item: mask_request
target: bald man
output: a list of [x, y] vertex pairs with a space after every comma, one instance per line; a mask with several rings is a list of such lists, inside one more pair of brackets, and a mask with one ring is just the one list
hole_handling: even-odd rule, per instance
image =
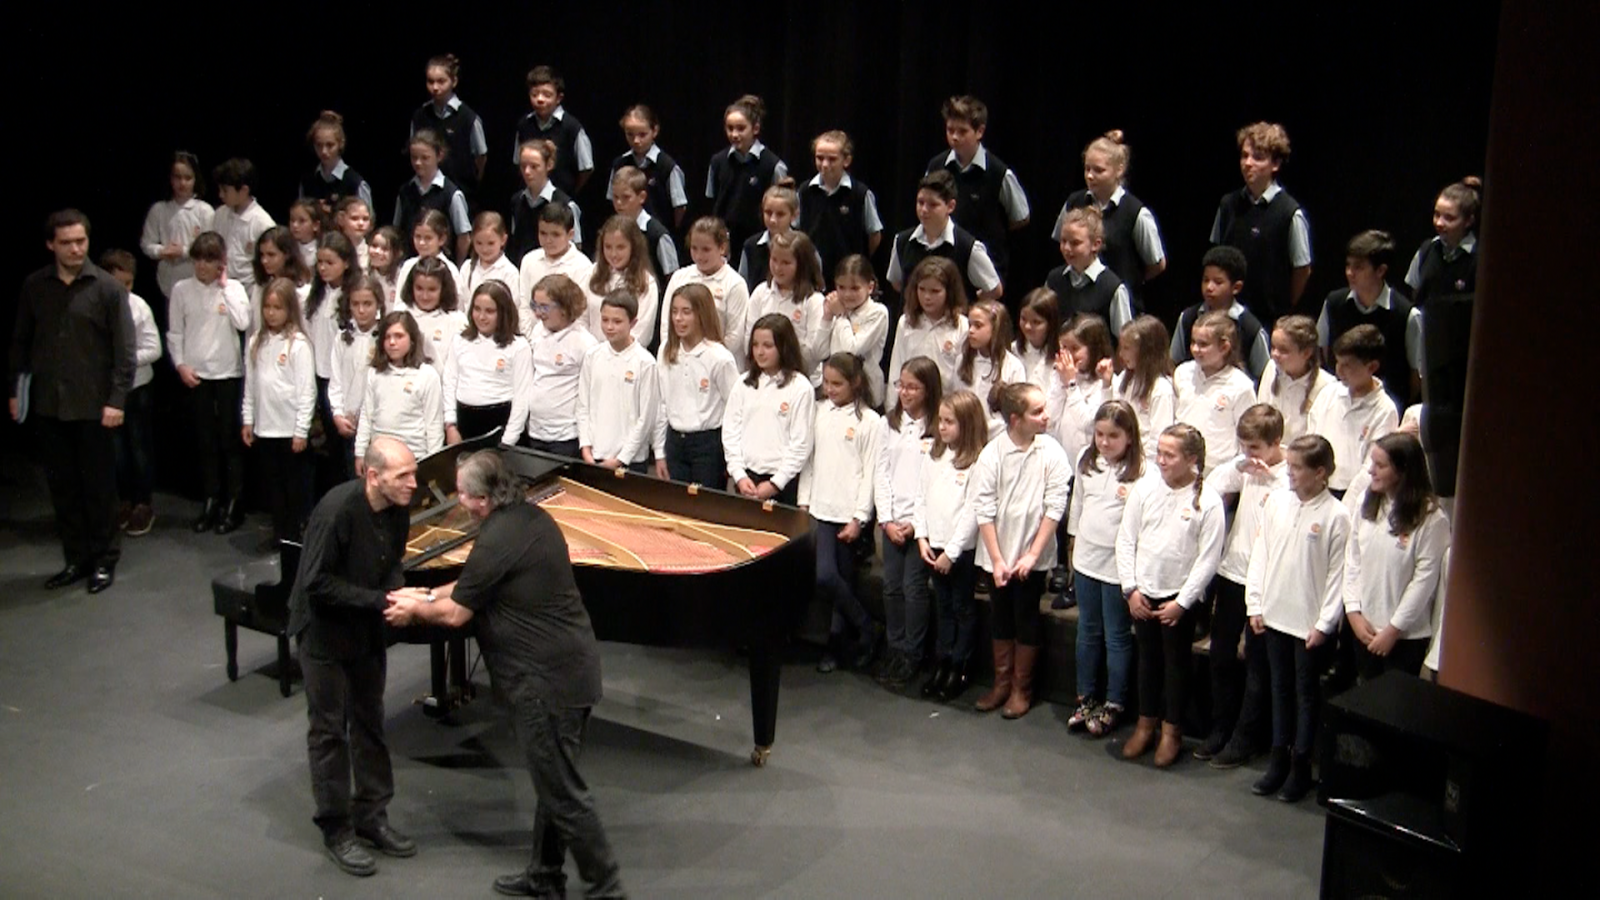
[[309, 714], [308, 747], [316, 823], [321, 830], [328, 853], [341, 870], [361, 877], [376, 872], [376, 861], [363, 844], [390, 856], [404, 857], [416, 854], [416, 842], [390, 827], [385, 810], [393, 794], [393, 772], [384, 736], [386, 663], [383, 613], [388, 592], [403, 585], [402, 565], [409, 526], [409, 505], [416, 486], [416, 459], [399, 440], [381, 436], [371, 442], [363, 458], [364, 477], [335, 486], [317, 505], [306, 528], [304, 549], [289, 604], [289, 633], [297, 638]]

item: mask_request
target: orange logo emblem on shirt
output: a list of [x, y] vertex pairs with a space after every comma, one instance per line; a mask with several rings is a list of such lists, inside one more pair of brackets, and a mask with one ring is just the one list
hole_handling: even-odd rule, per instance
[[625, 383], [631, 384], [634, 383], [636, 377], [633, 370], [626, 370], [623, 376]]
[[1359, 440], [1366, 441], [1370, 428], [1369, 426], [1363, 426], [1360, 432]]
[[497, 358], [495, 364], [495, 369], [497, 372], [504, 371], [506, 363], [505, 358]]
[[847, 441], [853, 441], [855, 434], [855, 430], [852, 426], [845, 430], [844, 436]]
[[557, 365], [561, 365], [563, 362], [563, 354], [557, 353], [554, 359], [554, 363]]
[[433, 334], [433, 340], [436, 341], [442, 340], [442, 328], [436, 328]]
[[789, 402], [785, 401], [780, 403], [778, 410], [780, 415], [785, 415], [789, 412], [790, 408]]
[[1399, 535], [1397, 539], [1397, 545], [1399, 549], [1404, 550], [1408, 548], [1410, 536], [1409, 533]]
[[216, 310], [219, 315], [226, 315], [226, 307], [225, 303], [219, 302], [217, 305]]
[[277, 358], [277, 364], [281, 366], [285, 365], [287, 361], [287, 353], [280, 353]]
[[1128, 486], [1125, 484], [1119, 484], [1116, 491], [1115, 495], [1118, 500], [1125, 500], [1128, 495]]
[[1190, 506], [1186, 505], [1180, 508], [1179, 513], [1180, 519], [1186, 522], [1192, 519], [1194, 512]]
[[413, 384], [410, 380], [406, 380], [403, 385], [403, 391], [408, 394], [413, 392]]
[[1310, 526], [1310, 532], [1312, 536], [1320, 535], [1323, 529], [1321, 523], [1312, 523]]
[[950, 354], [954, 352], [954, 345], [953, 341], [947, 340], [943, 343], [942, 350], [945, 354]]
[[792, 313], [792, 318], [795, 323], [799, 323], [802, 321], [803, 309], [797, 308]]
[[701, 392], [705, 392], [709, 390], [710, 381], [706, 378], [702, 378], [699, 383], [698, 387]]
[[967, 480], [968, 473], [966, 470], [962, 470], [955, 473], [955, 481], [957, 485], [965, 485]]
[[1216, 410], [1225, 410], [1228, 405], [1228, 398], [1225, 396], [1218, 396], [1215, 401]]

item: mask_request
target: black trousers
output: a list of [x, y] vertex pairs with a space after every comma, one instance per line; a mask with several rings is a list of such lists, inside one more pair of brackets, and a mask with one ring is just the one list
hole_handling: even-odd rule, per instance
[[[787, 485], [776, 494], [773, 499], [778, 503], [793, 506], [798, 506], [798, 476], [789, 481]], [[748, 476], [756, 486], [771, 482], [774, 476], [767, 474], [760, 474], [753, 472], [746, 472]]]
[[1047, 583], [1047, 572], [1033, 571], [1024, 579], [1011, 578], [1004, 587], [995, 587], [990, 590], [991, 612], [991, 634], [994, 640], [1012, 641], [1029, 646], [1039, 647], [1042, 637], [1039, 604]]
[[525, 445], [531, 449], [552, 454], [581, 460], [581, 447], [577, 438], [555, 441], [548, 441], [526, 438]]
[[105, 428], [98, 419], [66, 421], [37, 414], [31, 419], [38, 423], [39, 442], [66, 565], [115, 565], [120, 555], [118, 535], [115, 523], [117, 500], [113, 430]]
[[1243, 746], [1255, 750], [1266, 746], [1271, 732], [1271, 677], [1266, 634], [1258, 635], [1248, 628], [1245, 633], [1246, 672], [1243, 697], [1239, 709], [1232, 740], [1243, 742]]
[[318, 659], [301, 644], [300, 655], [309, 715], [308, 748], [313, 796], [317, 807], [314, 819], [327, 841], [353, 829], [371, 830], [387, 822], [386, 809], [394, 793], [392, 766], [384, 735], [384, 692], [386, 680], [386, 656], [384, 652], [347, 660]]
[[583, 896], [593, 898], [624, 898], [618, 866], [588, 788], [578, 768], [586, 725], [591, 711], [589, 707], [565, 708], [548, 705], [532, 691], [524, 687], [510, 691], [516, 735], [525, 755], [537, 797], [531, 859], [526, 873], [535, 886], [552, 896], [565, 896], [565, 876], [562, 870], [567, 850], [571, 851], [581, 877], [589, 885]]
[[292, 448], [292, 438], [261, 438], [257, 437], [255, 443], [266, 503], [273, 520], [274, 537], [280, 540], [300, 541], [309, 511], [312, 469], [309, 449], [296, 454]]
[[316, 421], [320, 421], [323, 438], [322, 452], [312, 464], [312, 498], [319, 498], [332, 488], [354, 477], [353, 438], [342, 437], [334, 422], [329, 393], [330, 379], [316, 377], [317, 403]]
[[1313, 750], [1320, 713], [1321, 697], [1320, 678], [1322, 661], [1327, 643], [1313, 649], [1307, 647], [1305, 640], [1269, 627], [1264, 635], [1270, 671], [1272, 714], [1272, 742], [1274, 748], [1290, 748], [1297, 755], [1309, 755]]
[[1379, 657], [1369, 652], [1364, 645], [1356, 648], [1356, 668], [1359, 679], [1364, 682], [1371, 680], [1388, 671], [1399, 671], [1414, 676], [1419, 676], [1431, 639], [1402, 639], [1397, 641], [1387, 657]]
[[726, 483], [726, 467], [720, 427], [702, 432], [685, 433], [669, 428], [666, 435], [665, 454], [669, 475], [672, 480], [722, 490]]
[[194, 413], [193, 424], [201, 465], [204, 494], [207, 498], [238, 499], [242, 498], [244, 481], [240, 418], [242, 380], [237, 377], [202, 381], [190, 391]]
[[[1155, 619], [1134, 619], [1138, 661], [1139, 712], [1141, 717], [1160, 717], [1165, 723], [1181, 726], [1191, 687], [1192, 646], [1195, 628], [1195, 610], [1185, 610], [1176, 624], [1168, 626]], [[1149, 605], [1158, 610], [1170, 603], [1176, 602], [1175, 598], [1147, 598]]]
[[1211, 628], [1211, 647], [1208, 663], [1212, 694], [1211, 729], [1213, 733], [1231, 734], [1238, 721], [1246, 673], [1238, 655], [1239, 640], [1247, 625], [1244, 585], [1219, 575], [1211, 581], [1210, 590], [1214, 600]]
[[153, 387], [148, 384], [128, 392], [124, 410], [125, 414], [124, 425], [112, 431], [116, 460], [116, 478], [120, 499], [123, 503], [149, 505], [153, 494], [154, 472], [153, 466], [155, 454], [153, 408]]
[[458, 403], [456, 411], [456, 426], [464, 441], [485, 435], [496, 429], [501, 429], [503, 442], [504, 430], [508, 424], [512, 404], [508, 402], [484, 406], [474, 406]]

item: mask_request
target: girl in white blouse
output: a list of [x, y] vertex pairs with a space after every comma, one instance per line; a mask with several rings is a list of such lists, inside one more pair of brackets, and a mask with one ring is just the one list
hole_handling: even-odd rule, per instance
[[771, 238], [769, 242], [768, 278], [757, 285], [751, 295], [748, 315], [752, 322], [769, 313], [775, 313], [790, 320], [800, 345], [808, 379], [814, 387], [820, 386], [822, 361], [828, 354], [831, 330], [823, 325], [824, 298], [819, 290], [823, 285], [822, 273], [813, 244], [803, 232], [791, 231]]
[[[969, 311], [967, 339], [952, 385], [953, 389], [969, 390], [993, 407], [991, 394], [996, 385], [1023, 383], [1027, 381], [1023, 362], [1009, 349], [1012, 341], [1010, 316], [997, 300], [978, 301]], [[1007, 426], [997, 412], [990, 420], [990, 438], [997, 437]]]
[[1026, 296], [1019, 312], [1014, 350], [1023, 365], [1026, 380], [1047, 391], [1047, 405], [1051, 381], [1056, 380], [1051, 371], [1057, 357], [1057, 338], [1062, 326], [1060, 302], [1052, 290], [1040, 287], [1033, 290]]
[[378, 435], [389, 435], [401, 441], [419, 459], [443, 449], [444, 439], [441, 383], [436, 370], [422, 359], [422, 338], [415, 320], [409, 312], [398, 310], [385, 315], [380, 324], [381, 343], [375, 350], [365, 387], [365, 395], [355, 441], [354, 458], [358, 476], [364, 473], [363, 457], [372, 438]]
[[690, 282], [673, 291], [668, 307], [668, 333], [655, 370], [659, 385], [660, 409], [656, 419], [654, 442], [656, 476], [686, 483], [719, 486], [726, 482], [726, 462], [721, 433], [726, 405], [737, 386], [738, 364], [723, 342], [721, 319], [708, 286]]
[[883, 561], [883, 600], [890, 659], [880, 678], [892, 690], [899, 690], [921, 667], [926, 640], [929, 608], [928, 571], [920, 554], [913, 523], [916, 500], [922, 486], [922, 475], [935, 439], [937, 412], [943, 393], [937, 364], [923, 356], [909, 360], [901, 370], [896, 403], [884, 419], [875, 478], [875, 504], [881, 537], [880, 545]]
[[798, 505], [798, 477], [811, 453], [814, 418], [814, 394], [804, 370], [799, 341], [787, 317], [771, 314], [759, 318], [752, 329], [745, 376], [727, 400], [721, 438], [730, 478], [739, 494], [753, 499]]
[[265, 285], [261, 308], [263, 327], [252, 339], [245, 359], [245, 381], [241, 414], [243, 443], [256, 452], [277, 540], [298, 541], [309, 509], [310, 465], [307, 450], [307, 438], [316, 401], [316, 382], [312, 349], [299, 327], [301, 316], [297, 286], [288, 279], [278, 278]]
[[601, 226], [595, 243], [599, 248], [589, 278], [583, 283], [588, 299], [586, 326], [597, 339], [603, 339], [600, 318], [604, 298], [614, 290], [624, 290], [634, 297], [637, 311], [631, 333], [641, 346], [652, 352], [658, 347], [657, 325], [659, 301], [659, 285], [650, 270], [649, 252], [644, 233], [632, 219], [614, 215]]
[[152, 205], [145, 220], [140, 242], [142, 250], [148, 257], [157, 261], [157, 280], [163, 295], [170, 299], [173, 287], [180, 281], [193, 276], [194, 268], [188, 252], [190, 245], [201, 233], [212, 230], [215, 209], [200, 197], [201, 191], [198, 159], [192, 154], [179, 150], [174, 154], [169, 169], [171, 198]]
[[328, 441], [327, 452], [334, 458], [341, 478], [347, 479], [354, 472], [351, 449], [360, 418], [366, 383], [378, 337], [378, 322], [385, 313], [388, 301], [381, 281], [374, 275], [362, 275], [341, 298], [338, 313], [338, 333], [332, 349], [332, 370], [327, 392], [334, 428], [333, 434], [325, 435]]
[[445, 363], [442, 387], [447, 446], [501, 430], [498, 443], [515, 446], [520, 440], [528, 421], [528, 404], [533, 390], [533, 359], [530, 346], [520, 332], [513, 292], [502, 281], [492, 280], [480, 284], [471, 295], [470, 322], [464, 331], [454, 336], [452, 350]]
[[1164, 325], [1153, 316], [1141, 315], [1123, 327], [1119, 336], [1118, 354], [1123, 370], [1114, 380], [1112, 391], [1115, 397], [1129, 403], [1138, 416], [1146, 459], [1154, 463], [1159, 438], [1163, 430], [1175, 422], [1175, 388], [1171, 377], [1172, 365], [1169, 353], [1170, 338]]
[[[905, 311], [898, 322], [888, 375], [888, 383], [893, 385], [905, 361], [917, 356], [927, 356], [939, 366], [943, 383], [954, 385], [957, 365], [967, 346], [968, 319], [965, 314], [967, 302], [963, 277], [954, 263], [942, 257], [930, 256], [917, 263], [906, 280]], [[987, 397], [979, 397], [985, 403], [987, 409]]]
[[971, 471], [984, 447], [987, 430], [987, 409], [971, 392], [959, 391], [944, 397], [938, 407], [937, 437], [923, 471], [923, 483], [914, 505], [913, 526], [922, 560], [931, 571], [932, 588], [937, 607], [937, 666], [932, 677], [921, 687], [922, 696], [946, 702], [959, 698], [970, 684], [970, 661], [976, 635], [975, 566], [976, 520], [970, 500]]
[[1310, 317], [1295, 315], [1281, 318], [1274, 324], [1270, 339], [1270, 361], [1262, 375], [1256, 394], [1258, 401], [1272, 406], [1282, 414], [1285, 422], [1285, 440], [1290, 441], [1306, 433], [1308, 416], [1316, 398], [1320, 393], [1336, 384], [1336, 379], [1317, 365], [1318, 335], [1315, 322]]
[[532, 289], [532, 307], [540, 323], [530, 342], [532, 357], [531, 381], [528, 387], [527, 445], [536, 450], [581, 459], [577, 414], [578, 386], [584, 358], [599, 341], [584, 327], [587, 298], [578, 284], [565, 275], [553, 274], [543, 277]]
[[823, 322], [829, 333], [828, 355], [846, 351], [862, 359], [870, 395], [875, 400], [886, 397], [882, 361], [886, 345], [890, 314], [884, 304], [873, 297], [878, 285], [871, 262], [864, 256], [857, 254], [844, 258], [835, 269], [834, 280], [835, 290], [825, 295], [823, 309]]

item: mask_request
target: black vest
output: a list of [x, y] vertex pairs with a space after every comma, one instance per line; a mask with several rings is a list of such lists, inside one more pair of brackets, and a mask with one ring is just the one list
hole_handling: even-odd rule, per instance
[[1413, 306], [1398, 291], [1390, 290], [1391, 305], [1387, 309], [1379, 307], [1365, 313], [1360, 312], [1348, 287], [1329, 293], [1324, 304], [1328, 322], [1330, 348], [1337, 342], [1340, 336], [1358, 325], [1369, 324], [1376, 326], [1383, 335], [1384, 345], [1383, 355], [1377, 375], [1383, 380], [1386, 389], [1402, 411], [1409, 403], [1411, 367], [1406, 352], [1406, 333], [1408, 320]]
[[439, 166], [447, 178], [455, 182], [470, 202], [478, 186], [477, 170], [471, 140], [475, 125], [479, 120], [478, 115], [463, 103], [441, 120], [435, 113], [431, 100], [418, 109], [412, 116], [413, 131], [425, 128], [439, 132], [449, 150]]
[[346, 196], [359, 196], [360, 187], [365, 183], [364, 179], [352, 168], [347, 165], [344, 173], [340, 178], [330, 182], [323, 178], [320, 166], [303, 176], [300, 182], [300, 196], [326, 202], [330, 208], [334, 208]]
[[748, 289], [753, 292], [756, 287], [768, 279], [769, 273], [770, 243], [760, 243], [763, 232], [752, 236], [745, 241], [742, 247], [741, 264], [744, 269]]
[[576, 147], [578, 136], [583, 130], [578, 120], [563, 108], [561, 120], [552, 119], [547, 128], [541, 128], [536, 113], [530, 112], [519, 121], [516, 134], [518, 148], [525, 141], [536, 139], [550, 140], [557, 148], [556, 163], [548, 178], [561, 191], [570, 197], [576, 193], [577, 177], [579, 173]]
[[1246, 188], [1223, 196], [1219, 208], [1221, 244], [1232, 246], [1244, 253], [1247, 263], [1244, 290], [1237, 299], [1267, 322], [1291, 313], [1292, 271], [1290, 252], [1290, 232], [1293, 214], [1301, 208], [1294, 198], [1282, 190], [1267, 204], [1255, 204]]
[[[730, 247], [741, 250], [746, 239], [764, 229], [761, 211], [761, 195], [773, 182], [780, 159], [769, 146], [758, 158], [747, 155], [742, 161], [734, 158], [729, 147], [719, 151], [710, 162], [711, 180], [715, 191], [712, 214], [722, 219], [730, 229]], [[730, 264], [737, 268], [739, 259], [729, 259]]]
[[670, 188], [670, 178], [672, 171], [679, 166], [672, 157], [658, 148], [657, 160], [636, 160], [632, 151], [625, 152], [614, 160], [611, 167], [612, 177], [621, 167], [630, 166], [640, 169], [647, 179], [646, 196], [644, 210], [650, 214], [653, 220], [672, 221], [675, 213]]
[[824, 283], [831, 289], [835, 270], [840, 261], [852, 254], [869, 255], [865, 215], [868, 186], [853, 177], [850, 187], [837, 190], [831, 197], [820, 184], [808, 184], [802, 188], [800, 205], [801, 217], [797, 227], [811, 239], [822, 259]]
[[[1234, 320], [1237, 331], [1237, 340], [1236, 345], [1240, 359], [1246, 371], [1250, 372], [1250, 355], [1257, 339], [1263, 333], [1263, 326], [1255, 315], [1246, 309], [1239, 318]], [[1179, 352], [1174, 358], [1174, 364], [1187, 361], [1192, 358], [1189, 348], [1193, 326], [1205, 309], [1204, 303], [1199, 303], [1186, 309], [1181, 313], [1177, 323], [1178, 347]]]
[[1477, 247], [1471, 252], [1458, 251], [1454, 259], [1445, 260], [1443, 242], [1431, 238], [1419, 249], [1419, 285], [1412, 300], [1418, 308], [1424, 308], [1431, 297], [1446, 294], [1475, 294]]
[[458, 236], [450, 212], [451, 201], [461, 188], [447, 175], [442, 186], [431, 187], [425, 193], [421, 191], [415, 178], [407, 181], [400, 190], [398, 197], [399, 223], [402, 239], [408, 249], [408, 255], [415, 256], [417, 252], [411, 242], [415, 225], [425, 210], [437, 210], [444, 214], [450, 225], [450, 234], [442, 253], [447, 257], [454, 254], [454, 238]]
[[660, 255], [659, 249], [663, 239], [671, 241], [672, 237], [669, 231], [653, 214], [644, 229], [645, 240], [648, 246], [648, 256], [660, 289], [664, 291], [670, 274], [666, 270]]
[[[1109, 325], [1111, 320], [1110, 311], [1117, 289], [1123, 285], [1121, 279], [1109, 266], [1105, 266], [1097, 277], [1080, 288], [1073, 285], [1066, 264], [1052, 270], [1047, 276], [1046, 285], [1057, 296], [1063, 324], [1079, 313], [1089, 313], [1097, 315]], [[1113, 333], [1114, 340], [1119, 336]]]
[[1000, 199], [1005, 177], [1009, 170], [1005, 163], [986, 149], [986, 167], [971, 166], [963, 173], [957, 161], [946, 162], [949, 152], [935, 156], [929, 163], [927, 171], [932, 172], [944, 167], [954, 177], [958, 188], [958, 199], [953, 219], [984, 244], [1003, 281], [1010, 261], [1006, 242], [1010, 222]]
[[[1140, 259], [1135, 239], [1135, 229], [1140, 212], [1146, 207], [1137, 197], [1125, 191], [1121, 201], [1109, 206], [1103, 211], [1104, 245], [1099, 255], [1104, 265], [1117, 274], [1129, 289], [1135, 315], [1143, 311], [1139, 297], [1139, 289], [1144, 283], [1145, 263]], [[1093, 196], [1088, 190], [1079, 190], [1068, 196], [1066, 204], [1069, 209], [1088, 207], [1095, 204]]]
[[508, 220], [510, 232], [504, 254], [515, 264], [519, 265], [523, 256], [539, 247], [537, 230], [539, 213], [548, 201], [570, 206], [572, 201], [567, 194], [558, 187], [553, 190], [550, 201], [536, 196], [530, 203], [526, 189], [516, 192], [511, 199]]
[[958, 268], [967, 292], [969, 305], [977, 300], [978, 289], [968, 274], [970, 260], [974, 249], [975, 238], [958, 224], [954, 230], [954, 243], [944, 242], [931, 249], [911, 237], [915, 229], [908, 229], [896, 235], [894, 241], [894, 252], [900, 266], [906, 292], [914, 294], [914, 286], [909, 283], [912, 271], [920, 261], [930, 256], [940, 256], [951, 260]]

